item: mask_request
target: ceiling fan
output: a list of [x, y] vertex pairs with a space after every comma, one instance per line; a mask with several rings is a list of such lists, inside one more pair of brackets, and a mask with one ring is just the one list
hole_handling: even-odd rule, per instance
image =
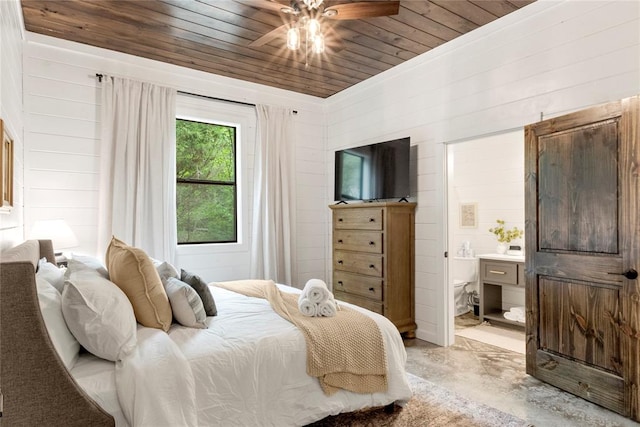
[[[266, 44], [273, 40], [286, 34], [287, 38], [287, 47], [296, 51], [296, 41], [298, 48], [300, 39], [299, 27], [303, 27], [307, 34], [307, 38], [312, 41], [312, 50], [317, 53], [324, 51], [324, 39], [319, 29], [319, 19], [344, 20], [353, 20], [374, 17], [396, 15], [399, 11], [400, 1], [366, 1], [328, 5], [324, 5], [322, 0], [291, 0], [288, 6], [273, 0], [253, 0], [247, 4], [257, 7], [267, 9], [286, 15], [291, 15], [294, 19], [292, 25], [285, 24], [267, 33], [250, 43], [249, 46], [256, 47]], [[318, 28], [313, 28], [318, 24]], [[315, 37], [316, 32], [319, 36]]]

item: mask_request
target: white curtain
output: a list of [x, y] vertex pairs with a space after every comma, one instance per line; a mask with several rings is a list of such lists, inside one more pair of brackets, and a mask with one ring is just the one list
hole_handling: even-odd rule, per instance
[[293, 163], [294, 155], [292, 135], [292, 112], [283, 108], [257, 105], [258, 127], [255, 155], [252, 248], [252, 278], [270, 279], [280, 283], [292, 285], [295, 277], [295, 223], [294, 170]]
[[98, 253], [103, 255], [112, 235], [131, 245], [141, 248], [154, 258], [174, 263], [177, 243], [175, 187], [175, 118], [176, 90], [142, 82], [108, 76], [104, 76], [102, 81], [101, 148], [101, 159]]

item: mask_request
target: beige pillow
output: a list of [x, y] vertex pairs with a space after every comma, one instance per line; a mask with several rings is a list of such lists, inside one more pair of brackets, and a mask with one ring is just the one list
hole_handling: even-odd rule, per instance
[[143, 250], [130, 246], [114, 237], [113, 237], [106, 254], [106, 263], [110, 278], [127, 296], [133, 307], [137, 321], [144, 326], [162, 329], [166, 331], [170, 328], [172, 320], [172, 312], [168, 298], [158, 273], [150, 258]]

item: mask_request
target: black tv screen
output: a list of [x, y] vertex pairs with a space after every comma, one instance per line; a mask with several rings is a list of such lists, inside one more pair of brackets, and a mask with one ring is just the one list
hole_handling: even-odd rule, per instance
[[334, 199], [339, 201], [389, 199], [409, 197], [410, 189], [409, 175], [410, 163], [410, 137], [336, 151], [335, 156], [335, 188]]

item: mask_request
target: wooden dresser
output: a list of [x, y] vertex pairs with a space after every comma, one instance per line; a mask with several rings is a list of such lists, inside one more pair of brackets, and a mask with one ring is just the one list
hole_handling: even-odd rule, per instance
[[414, 276], [414, 253], [415, 203], [399, 202], [376, 202], [367, 203], [331, 205], [333, 212], [333, 290], [336, 298], [368, 309], [383, 315], [393, 322], [401, 333], [410, 338], [415, 337]]

